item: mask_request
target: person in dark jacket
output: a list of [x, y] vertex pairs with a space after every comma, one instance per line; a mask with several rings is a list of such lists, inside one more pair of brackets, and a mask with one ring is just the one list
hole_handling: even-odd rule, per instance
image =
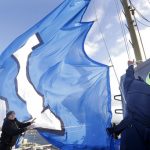
[[7, 114], [2, 127], [2, 131], [0, 143], [0, 150], [11, 150], [12, 148], [15, 144], [19, 136], [20, 135], [28, 129], [29, 129], [29, 126], [34, 122], [30, 122], [24, 123], [18, 121], [15, 116], [15, 112], [13, 111], [9, 111]]
[[[128, 66], [129, 66], [126, 72], [126, 74], [124, 82], [124, 91], [126, 102], [126, 111], [127, 109], [126, 117], [117, 125], [116, 126], [111, 128], [107, 128], [108, 133], [114, 135], [119, 135], [121, 132], [121, 141], [120, 150], [150, 150], [150, 87], [149, 83], [144, 82], [140, 76], [138, 79], [135, 78], [134, 73], [134, 61], [128, 61]], [[150, 81], [147, 78], [146, 81]]]

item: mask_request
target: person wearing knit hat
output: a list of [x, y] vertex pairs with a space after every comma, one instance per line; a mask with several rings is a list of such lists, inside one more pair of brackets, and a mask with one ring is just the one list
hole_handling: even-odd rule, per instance
[[18, 138], [22, 133], [29, 129], [30, 129], [30, 125], [35, 122], [33, 121], [25, 123], [21, 122], [20, 122], [16, 119], [16, 115], [14, 111], [9, 111], [6, 115], [6, 119], [5, 117], [4, 122], [2, 127], [2, 131], [0, 143], [0, 150], [11, 150], [14, 145], [15, 145]]
[[15, 112], [13, 111], [9, 111], [8, 113], [7, 111], [6, 118], [9, 118], [11, 116], [13, 120], [13, 117], [15, 117]]

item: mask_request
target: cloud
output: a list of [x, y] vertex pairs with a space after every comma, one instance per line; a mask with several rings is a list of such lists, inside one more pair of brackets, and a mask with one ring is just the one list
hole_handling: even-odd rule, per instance
[[150, 58], [150, 28], [147, 27], [147, 28], [140, 30], [141, 35], [144, 47], [147, 58]]
[[[135, 59], [134, 52], [132, 46], [129, 42], [130, 38], [130, 34], [125, 26], [127, 41], [129, 46], [129, 50], [130, 58], [128, 58], [128, 57], [123, 36], [122, 34], [120, 25], [119, 20], [117, 14], [112, 12], [112, 8], [109, 15], [107, 17], [106, 12], [101, 13], [101, 21], [100, 19], [98, 24], [96, 21], [93, 27], [90, 31], [86, 40], [85, 45], [85, 50], [89, 57], [99, 62], [104, 63], [108, 65], [110, 65], [110, 59], [109, 57], [100, 32], [99, 27], [101, 28], [109, 50], [113, 63], [116, 72], [119, 80], [121, 76], [126, 73], [125, 72], [127, 67], [127, 63], [128, 59], [132, 59], [131, 60]], [[112, 107], [113, 117], [112, 121], [114, 122], [118, 122], [122, 119], [122, 115], [117, 115], [113, 112], [116, 108], [120, 108], [122, 107], [120, 102], [117, 102], [113, 100], [113, 96], [116, 94], [120, 94], [118, 81], [117, 80], [114, 71], [113, 67], [111, 67], [110, 70], [110, 80], [112, 96]], [[145, 49], [147, 56], [147, 58], [150, 58], [150, 49], [149, 51], [150, 46], [149, 41], [150, 32], [150, 28], [144, 27], [140, 27], [140, 31]], [[150, 4], [144, 2], [146, 1], [141, 1], [139, 0], [136, 4], [137, 9], [140, 10], [140, 11], [143, 15], [150, 16], [150, 8], [149, 10]], [[123, 13], [122, 14], [122, 10], [120, 10], [120, 14], [125, 25], [126, 20]]]
[[110, 29], [112, 27], [112, 23], [108, 23], [110, 24], [106, 25], [105, 29]]
[[[123, 37], [120, 26], [114, 1], [109, 0], [105, 1], [96, 0], [92, 0], [84, 16], [82, 21], [91, 21], [95, 20], [96, 21], [93, 26], [88, 35], [85, 42], [85, 50], [89, 57], [97, 61], [105, 64], [110, 65], [110, 59], [100, 32], [100, 28], [102, 30], [108, 49], [111, 55], [112, 60], [119, 79], [122, 74], [124, 74], [127, 66], [126, 63], [128, 59], [126, 50]], [[42, 3], [44, 7], [35, 7], [35, 9], [30, 9], [30, 17], [24, 10], [30, 5], [26, 4], [24, 9], [21, 9], [22, 15], [19, 15], [19, 17], [12, 16], [19, 9], [19, 6], [17, 10], [11, 7], [11, 11], [7, 12], [7, 9], [3, 10], [0, 16], [2, 21], [1, 36], [0, 42], [2, 40], [1, 49], [19, 34], [27, 28], [39, 20], [43, 16], [49, 12], [54, 7], [63, 0], [56, 0], [56, 2], [50, 2], [46, 0], [46, 3], [51, 5], [44, 5], [43, 1], [39, 2], [39, 4]], [[147, 17], [150, 21], [150, 3], [148, 3], [148, 0], [132, 0], [133, 3], [140, 12]], [[150, 57], [150, 49], [149, 51], [150, 46], [149, 42], [150, 28], [142, 27], [141, 25], [140, 30], [144, 45], [147, 56]], [[111, 85], [112, 89], [112, 95], [119, 93], [117, 81], [112, 66], [110, 70]], [[126, 22], [124, 15], [120, 9], [119, 11], [124, 23]], [[133, 51], [131, 46], [129, 43], [130, 47], [131, 59], [135, 58], [134, 57]], [[129, 42], [130, 37], [127, 29], [126, 32], [126, 35]], [[23, 20], [21, 26], [17, 23], [19, 19]], [[144, 20], [135, 13], [139, 20], [145, 21]], [[1, 15], [7, 15], [8, 13], [10, 14], [9, 19], [8, 17], [4, 17]], [[15, 29], [12, 33], [12, 27], [14, 25]], [[121, 105], [113, 102], [113, 105]], [[7, 28], [7, 33], [4, 29], [4, 27]], [[5, 8], [2, 4], [1, 7]], [[13, 12], [11, 16], [10, 12]], [[12, 34], [6, 34], [11, 32]], [[96, 15], [97, 17], [98, 20], [96, 20]], [[11, 25], [11, 28], [8, 26]], [[36, 4], [38, 5], [37, 1]], [[21, 13], [16, 13], [19, 14]], [[9, 7], [5, 4], [8, 7]]]
[[138, 10], [144, 15], [146, 15], [150, 16], [149, 12], [150, 8], [150, 2], [147, 0], [140, 0], [136, 1], [132, 1], [133, 4], [137, 9]]

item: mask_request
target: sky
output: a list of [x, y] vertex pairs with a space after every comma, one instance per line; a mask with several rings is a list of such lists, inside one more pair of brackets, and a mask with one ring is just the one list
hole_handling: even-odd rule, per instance
[[[119, 84], [117, 81], [114, 71], [114, 69], [119, 80], [121, 75], [124, 74], [127, 67], [127, 60], [134, 59], [134, 56], [131, 44], [129, 43], [130, 38], [128, 30], [125, 26], [126, 22], [125, 18], [122, 12], [122, 8], [120, 0], [92, 0], [84, 16], [82, 21], [95, 21], [95, 22], [88, 35], [85, 42], [85, 50], [88, 56], [96, 61], [112, 66], [112, 65], [115, 67], [110, 67], [111, 90], [112, 94], [112, 111], [117, 108], [121, 108], [121, 103], [113, 101], [113, 96], [120, 94], [119, 88]], [[27, 0], [23, 1], [17, 0], [9, 1], [11, 0], [0, 0], [0, 53], [17, 37], [35, 24], [55, 8], [64, 0]], [[149, 0], [132, 0], [132, 2], [139, 11], [150, 21], [150, 4]], [[139, 28], [143, 41], [146, 54], [148, 59], [150, 56], [149, 43], [150, 27], [139, 24]], [[127, 41], [129, 49], [129, 56], [128, 56], [119, 20], [119, 16], [121, 16], [122, 22], [124, 24], [125, 36], [127, 37]], [[135, 14], [138, 20], [145, 24], [150, 26], [150, 22], [148, 22], [143, 19], [136, 13]], [[115, 115], [113, 112], [113, 121], [117, 121], [121, 120], [122, 116], [120, 115]]]

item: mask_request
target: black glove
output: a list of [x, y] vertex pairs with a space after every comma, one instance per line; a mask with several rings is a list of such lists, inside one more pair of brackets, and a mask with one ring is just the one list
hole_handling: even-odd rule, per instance
[[109, 127], [111, 128], [107, 128], [106, 130], [109, 135], [112, 135], [114, 132], [114, 127]]
[[120, 135], [116, 132], [115, 131], [115, 125], [112, 125], [114, 126], [106, 129], [106, 130], [108, 134], [108, 135], [112, 135], [115, 139], [118, 139], [118, 135]]

